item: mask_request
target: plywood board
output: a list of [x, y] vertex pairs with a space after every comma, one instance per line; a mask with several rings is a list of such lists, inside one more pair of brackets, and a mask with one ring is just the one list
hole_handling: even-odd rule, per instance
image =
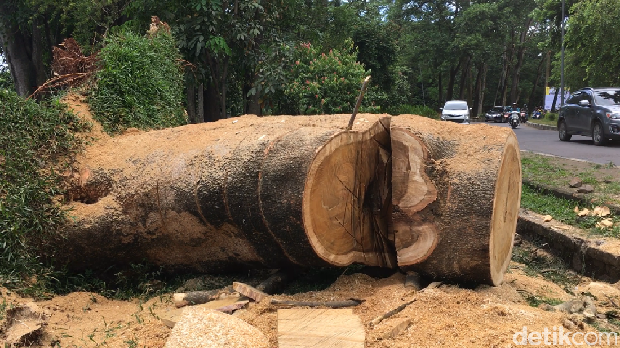
[[364, 327], [360, 319], [357, 315], [353, 314], [352, 309], [278, 309], [278, 342], [279, 348], [307, 348], [311, 347], [322, 348], [361, 348], [365, 347], [365, 332]]

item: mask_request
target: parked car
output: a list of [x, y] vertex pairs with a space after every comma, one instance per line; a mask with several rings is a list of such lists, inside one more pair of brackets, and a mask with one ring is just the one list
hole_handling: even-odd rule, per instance
[[493, 121], [494, 122], [501, 122], [504, 110], [504, 106], [495, 106], [487, 112], [485, 114], [485, 122]]
[[620, 139], [620, 88], [593, 88], [587, 87], [574, 92], [560, 109], [557, 124], [560, 140], [565, 141], [569, 141], [573, 135], [591, 136], [595, 145], [599, 146], [604, 145], [611, 139]]
[[471, 110], [468, 106], [466, 101], [460, 100], [452, 100], [446, 102], [442, 109], [441, 118], [442, 121], [449, 121], [461, 123], [469, 123], [470, 117], [470, 110]]

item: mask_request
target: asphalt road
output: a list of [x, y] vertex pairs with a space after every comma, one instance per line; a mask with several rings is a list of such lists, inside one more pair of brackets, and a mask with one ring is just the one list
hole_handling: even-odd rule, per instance
[[[584, 160], [601, 164], [608, 164], [612, 161], [616, 166], [620, 166], [620, 141], [614, 141], [605, 146], [594, 146], [591, 137], [577, 136], [573, 136], [570, 142], [563, 142], [559, 140], [557, 131], [541, 130], [521, 124], [514, 132], [517, 136], [521, 150], [528, 150], [533, 152], [553, 155], [568, 158]], [[511, 127], [506, 123], [487, 123], [487, 124], [500, 127]]]

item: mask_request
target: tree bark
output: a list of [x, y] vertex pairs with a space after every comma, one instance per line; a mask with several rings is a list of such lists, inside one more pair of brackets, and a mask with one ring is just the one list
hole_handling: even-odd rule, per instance
[[487, 283], [496, 285], [501, 283], [510, 260], [520, 201], [521, 185], [521, 170], [519, 149], [517, 140], [512, 130], [492, 128], [486, 125], [464, 130], [462, 126], [411, 115], [400, 115], [391, 121], [392, 157], [394, 165], [392, 178], [393, 200], [393, 226], [398, 265], [405, 270], [409, 269], [434, 277], [449, 278], [467, 282]]
[[190, 123], [197, 123], [196, 94], [195, 82], [192, 75], [188, 75], [186, 82], [186, 109], [188, 117]]
[[92, 144], [78, 160], [75, 180], [70, 183], [68, 191], [72, 218], [66, 226], [57, 257], [74, 269], [103, 268], [146, 261], [170, 270], [216, 271], [253, 266], [275, 268], [295, 265], [310, 266], [362, 264], [395, 267], [395, 257], [388, 225], [391, 200], [390, 179], [391, 173], [389, 129], [389, 117], [363, 114], [357, 118], [352, 131], [345, 131], [350, 115], [301, 117], [282, 116], [261, 118], [249, 116], [150, 132], [116, 137]]

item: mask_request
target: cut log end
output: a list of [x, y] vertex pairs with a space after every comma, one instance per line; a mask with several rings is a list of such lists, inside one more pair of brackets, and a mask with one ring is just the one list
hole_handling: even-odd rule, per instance
[[317, 152], [308, 174], [303, 197], [303, 215], [305, 228], [312, 246], [319, 256], [332, 264], [344, 266], [354, 263], [361, 263], [372, 266], [396, 267], [395, 254], [392, 245], [393, 238], [388, 228], [391, 212], [391, 162], [389, 132], [381, 122], [377, 122], [364, 132], [343, 132], [337, 135]]
[[505, 272], [510, 262], [520, 203], [521, 191], [521, 174], [520, 155], [517, 138], [511, 134], [507, 139], [501, 163], [496, 182], [493, 206], [493, 214], [491, 218], [490, 241], [490, 274], [492, 285], [498, 285], [502, 283]]

